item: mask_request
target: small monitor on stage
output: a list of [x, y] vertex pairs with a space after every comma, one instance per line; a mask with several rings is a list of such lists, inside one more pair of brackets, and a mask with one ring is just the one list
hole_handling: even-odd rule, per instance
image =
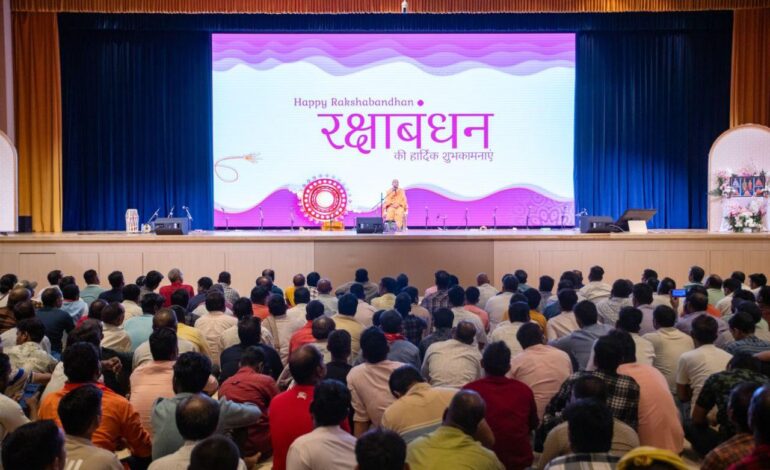
[[357, 217], [356, 220], [356, 233], [383, 233], [384, 229], [383, 219], [380, 217]]
[[657, 209], [627, 209], [615, 224], [630, 233], [647, 233], [647, 222], [657, 213]]

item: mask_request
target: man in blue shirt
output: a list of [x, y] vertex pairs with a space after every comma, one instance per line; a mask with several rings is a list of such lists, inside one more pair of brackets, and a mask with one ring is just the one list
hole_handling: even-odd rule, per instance
[[41, 297], [43, 308], [38, 309], [36, 313], [45, 326], [45, 332], [51, 343], [51, 349], [52, 355], [58, 359], [61, 354], [63, 347], [62, 340], [64, 332], [70, 333], [75, 327], [73, 319], [68, 313], [61, 309], [63, 302], [63, 297], [59, 288], [49, 287], [42, 292]]

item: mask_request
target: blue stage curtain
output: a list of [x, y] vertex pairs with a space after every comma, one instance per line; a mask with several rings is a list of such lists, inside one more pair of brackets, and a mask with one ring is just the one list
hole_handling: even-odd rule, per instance
[[213, 224], [212, 119], [211, 45], [209, 32], [118, 31], [114, 32], [69, 31], [61, 35], [63, 126], [63, 170], [64, 230], [122, 230], [125, 226], [124, 217], [126, 208], [137, 208], [142, 223], [160, 206], [162, 217], [175, 205], [175, 215], [183, 215], [182, 205], [189, 206], [194, 218], [193, 228], [211, 228]]
[[618, 216], [626, 207], [655, 207], [660, 211], [650, 226], [673, 228], [705, 226], [707, 152], [713, 139], [728, 126], [732, 12], [690, 12], [682, 13], [564, 14], [481, 14], [423, 15], [365, 14], [343, 15], [171, 15], [137, 14], [59, 14], [63, 98], [64, 230], [122, 230], [125, 208], [137, 207], [142, 221], [156, 209], [188, 204], [196, 215], [195, 228], [211, 228], [213, 213], [210, 32], [578, 32], [575, 128], [575, 179], [576, 207], [588, 209], [591, 214]]
[[707, 219], [708, 155], [711, 144], [729, 125], [729, 102], [731, 51], [731, 32], [725, 29], [714, 31], [626, 32], [584, 32], [577, 36], [577, 52], [575, 135], [575, 187], [577, 208], [586, 208], [590, 214], [618, 217], [626, 208], [656, 208], [658, 212], [649, 225], [660, 228], [705, 228]]

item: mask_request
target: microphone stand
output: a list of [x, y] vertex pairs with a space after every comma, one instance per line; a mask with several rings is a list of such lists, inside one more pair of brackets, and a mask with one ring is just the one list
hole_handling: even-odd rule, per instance
[[290, 219], [290, 230], [293, 231], [294, 231], [294, 226], [295, 220], [294, 213], [290, 211], [289, 215]]
[[494, 208], [493, 217], [493, 229], [496, 230], [497, 230], [497, 207]]
[[189, 222], [189, 229], [192, 230], [192, 226], [193, 218], [189, 210], [188, 206], [182, 206], [182, 207], [186, 214]]
[[469, 230], [469, 215], [467, 207], [465, 210], [465, 230]]
[[562, 209], [561, 223], [561, 227], [559, 227], [563, 230], [565, 228], [566, 210], [566, 206], [563, 206]]
[[529, 230], [530, 226], [530, 222], [531, 206], [528, 206], [527, 210], [526, 221], [526, 229]]
[[260, 222], [260, 230], [263, 231], [264, 231], [264, 216], [262, 206], [259, 206]]
[[150, 225], [158, 216], [160, 210], [160, 206], [151, 216], [148, 220], [145, 225]]
[[425, 227], [426, 231], [428, 229], [429, 219], [429, 210], [427, 206], [425, 208]]
[[175, 206], [172, 206], [172, 207], [167, 216], [167, 218], [172, 218], [174, 213]]

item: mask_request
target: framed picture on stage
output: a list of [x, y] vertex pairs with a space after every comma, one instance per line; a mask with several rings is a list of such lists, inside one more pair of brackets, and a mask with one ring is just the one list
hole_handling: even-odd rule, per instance
[[760, 196], [764, 194], [766, 183], [766, 176], [763, 172], [758, 175], [748, 176], [740, 176], [734, 175], [730, 177], [730, 186], [732, 187], [734, 194], [746, 197]]

